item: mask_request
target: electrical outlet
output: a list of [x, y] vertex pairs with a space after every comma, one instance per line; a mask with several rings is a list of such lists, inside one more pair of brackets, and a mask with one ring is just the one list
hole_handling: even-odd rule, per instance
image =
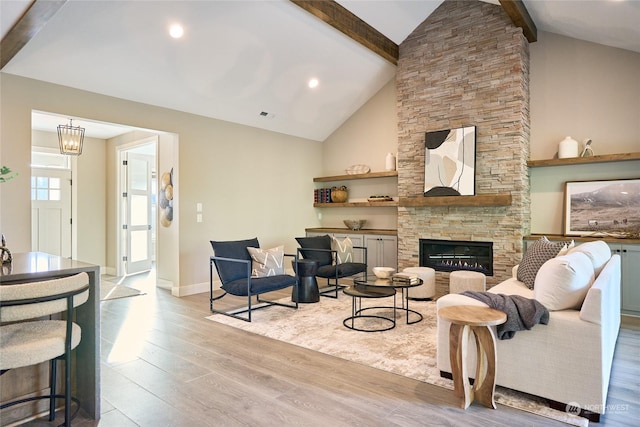
[[198, 213], [197, 216], [197, 223], [202, 223], [203, 221], [203, 217], [201, 213]]

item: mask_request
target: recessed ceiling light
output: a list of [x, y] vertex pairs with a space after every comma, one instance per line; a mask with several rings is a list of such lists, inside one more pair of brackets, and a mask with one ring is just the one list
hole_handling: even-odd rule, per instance
[[178, 24], [174, 24], [170, 26], [169, 32], [170, 36], [177, 39], [182, 37], [184, 33], [184, 30], [182, 26]]
[[310, 88], [314, 88], [318, 86], [319, 84], [319, 83], [318, 79], [314, 78], [313, 77], [310, 81], [309, 79], [308, 86]]

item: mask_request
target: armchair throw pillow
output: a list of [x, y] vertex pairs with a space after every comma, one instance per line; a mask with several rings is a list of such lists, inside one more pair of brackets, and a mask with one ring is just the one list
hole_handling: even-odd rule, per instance
[[351, 240], [348, 236], [341, 241], [333, 236], [331, 236], [331, 249], [336, 251], [336, 264], [341, 264], [346, 263], [353, 262], [353, 245]]
[[279, 246], [274, 248], [268, 249], [249, 247], [247, 249], [253, 261], [252, 266], [252, 277], [265, 277], [281, 275], [285, 274], [284, 263], [284, 246]]

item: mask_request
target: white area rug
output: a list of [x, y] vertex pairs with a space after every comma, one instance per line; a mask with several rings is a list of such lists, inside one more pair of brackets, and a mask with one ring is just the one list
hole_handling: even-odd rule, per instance
[[144, 295], [145, 293], [133, 288], [128, 287], [123, 285], [117, 285], [113, 283], [103, 280], [100, 284], [100, 300], [103, 301], [121, 298], [131, 297], [133, 296]]
[[[253, 319], [251, 323], [218, 314], [206, 317], [208, 319], [254, 333], [355, 362], [453, 390], [453, 381], [440, 377], [436, 364], [436, 302], [410, 301], [410, 308], [423, 314], [425, 320], [411, 325], [406, 325], [404, 314], [396, 319], [396, 328], [382, 332], [362, 332], [350, 330], [343, 325], [343, 320], [351, 314], [351, 298], [341, 293], [339, 299], [321, 298], [320, 303], [310, 304], [301, 304], [298, 310], [275, 306], [252, 312]], [[512, 407], [578, 426], [589, 426], [586, 419], [549, 408], [544, 400], [507, 389], [496, 387], [496, 403]], [[382, 300], [364, 302], [365, 307], [382, 303], [391, 304], [392, 298], [380, 299]], [[362, 320], [356, 327], [374, 326], [371, 322], [366, 326]], [[389, 310], [385, 315], [392, 315]]]

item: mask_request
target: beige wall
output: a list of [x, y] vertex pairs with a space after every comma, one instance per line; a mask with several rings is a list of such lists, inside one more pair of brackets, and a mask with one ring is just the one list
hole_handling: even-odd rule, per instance
[[[293, 237], [304, 234], [304, 227], [319, 225], [312, 205], [313, 177], [322, 173], [320, 143], [221, 121], [123, 100], [0, 73], [0, 111], [1, 163], [9, 166], [21, 175], [0, 187], [0, 229], [12, 231], [11, 248], [16, 253], [30, 250], [30, 226], [29, 173], [32, 109], [179, 134], [179, 152], [174, 160], [178, 162], [180, 195], [180, 220], [172, 232], [180, 235], [177, 252], [180, 268], [179, 281], [175, 284], [174, 295], [208, 290], [210, 239], [237, 239], [257, 236], [264, 247], [283, 243], [288, 252], [294, 251], [297, 245]], [[196, 202], [202, 202], [204, 221], [196, 224]]]
[[[640, 151], [640, 54], [633, 52], [582, 41], [549, 33], [540, 32], [536, 43], [530, 44], [531, 66], [530, 78], [531, 96], [531, 159], [550, 159], [556, 155], [559, 141], [568, 135], [581, 142], [586, 138], [591, 138], [595, 154], [608, 154]], [[636, 178], [640, 176], [640, 161], [588, 165], [538, 168], [530, 169], [531, 191], [532, 233], [561, 234], [563, 230], [563, 200], [564, 182], [570, 181]]]
[[[396, 154], [398, 145], [396, 94], [395, 79], [392, 79], [373, 97], [328, 138], [323, 143], [322, 163], [323, 167], [322, 175], [342, 175], [350, 165], [361, 164], [367, 165], [375, 172], [385, 170], [385, 157], [388, 152]], [[366, 228], [397, 229], [396, 208], [385, 208], [341, 208], [317, 209], [317, 213], [322, 215], [321, 224], [327, 227], [344, 227], [343, 219], [367, 219]], [[349, 189], [349, 200], [365, 199], [372, 195], [382, 195], [397, 196], [397, 178], [381, 178], [381, 179], [320, 183], [316, 184], [317, 188], [344, 185]]]

